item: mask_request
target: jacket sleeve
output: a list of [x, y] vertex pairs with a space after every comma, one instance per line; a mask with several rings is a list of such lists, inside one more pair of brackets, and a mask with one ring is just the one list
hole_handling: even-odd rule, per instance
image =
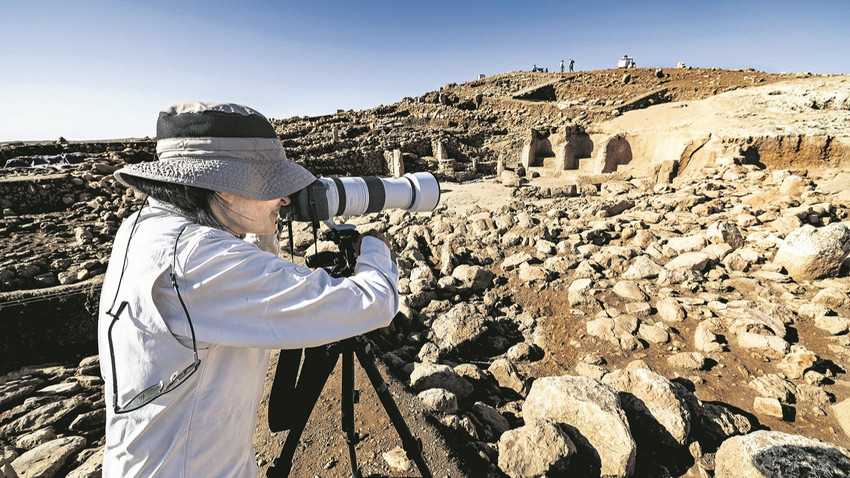
[[[364, 237], [353, 275], [347, 278], [333, 278], [323, 268], [313, 271], [293, 264], [241, 240], [214, 234], [206, 236], [178, 255], [177, 280], [200, 347], [205, 343], [231, 346], [265, 348], [298, 348], [315, 346], [357, 335], [388, 325], [398, 310], [398, 269], [391, 259], [389, 250], [379, 239]], [[174, 335], [179, 339], [190, 337], [188, 322], [171, 285], [167, 280], [161, 280], [155, 293], [163, 298], [160, 312]]]

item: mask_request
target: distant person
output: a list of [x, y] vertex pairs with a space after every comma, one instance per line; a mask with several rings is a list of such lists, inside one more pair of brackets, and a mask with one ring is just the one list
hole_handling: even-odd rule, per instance
[[560, 62], [560, 73], [564, 73], [565, 65], [564, 66], [564, 61], [563, 58]]
[[[569, 72], [574, 72], [574, 61], [571, 57], [569, 60]], [[562, 72], [563, 70], [563, 61], [562, 63]]]
[[548, 67], [547, 67], [545, 68], [544, 69], [544, 73], [548, 73]]
[[539, 70], [538, 69], [536, 65], [535, 63], [533, 66], [532, 72], [536, 72], [535, 73]]

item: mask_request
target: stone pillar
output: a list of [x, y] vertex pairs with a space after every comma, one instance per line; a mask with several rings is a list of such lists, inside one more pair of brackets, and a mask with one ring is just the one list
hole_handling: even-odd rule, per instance
[[391, 172], [393, 177], [398, 178], [405, 174], [405, 170], [403, 161], [403, 157], [402, 153], [400, 149], [394, 149], [392, 152], [392, 163]]
[[339, 126], [335, 123], [332, 128], [332, 139], [333, 143], [338, 143]]
[[504, 160], [501, 156], [497, 159], [496, 172], [496, 177], [500, 179], [505, 169]]
[[534, 145], [530, 142], [527, 142], [523, 147], [521, 154], [520, 162], [526, 169], [530, 166], [534, 159], [535, 151]]
[[443, 142], [438, 140], [432, 142], [433, 155], [438, 161], [448, 159]]

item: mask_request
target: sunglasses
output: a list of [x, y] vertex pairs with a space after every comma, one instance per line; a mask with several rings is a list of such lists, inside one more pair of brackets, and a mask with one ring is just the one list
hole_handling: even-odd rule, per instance
[[181, 370], [174, 372], [167, 383], [163, 381], [144, 389], [123, 405], [118, 404], [118, 383], [112, 333], [113, 327], [128, 308], [129, 304], [127, 301], [122, 301], [113, 313], [120, 288], [127, 265], [130, 241], [135, 231], [138, 220], [141, 215], [140, 211], [133, 224], [125, 253], [124, 260], [114, 300], [107, 313], [112, 319], [107, 332], [111, 364], [111, 368], [113, 383], [113, 409], [116, 414], [127, 413], [138, 409], [158, 398], [175, 389], [189, 378], [199, 367], [201, 362], [199, 358], [194, 328], [187, 308], [180, 293], [175, 274], [176, 266], [177, 243], [186, 227], [185, 225], [178, 233], [174, 245], [174, 257], [170, 276], [171, 282], [186, 316], [191, 334], [194, 360], [192, 364]]

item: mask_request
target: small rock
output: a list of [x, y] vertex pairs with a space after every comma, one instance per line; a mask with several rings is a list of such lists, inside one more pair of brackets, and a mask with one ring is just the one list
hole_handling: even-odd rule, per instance
[[753, 409], [757, 414], [775, 417], [780, 419], [784, 417], [783, 407], [779, 400], [774, 398], [760, 397], [755, 397], [753, 405]]

